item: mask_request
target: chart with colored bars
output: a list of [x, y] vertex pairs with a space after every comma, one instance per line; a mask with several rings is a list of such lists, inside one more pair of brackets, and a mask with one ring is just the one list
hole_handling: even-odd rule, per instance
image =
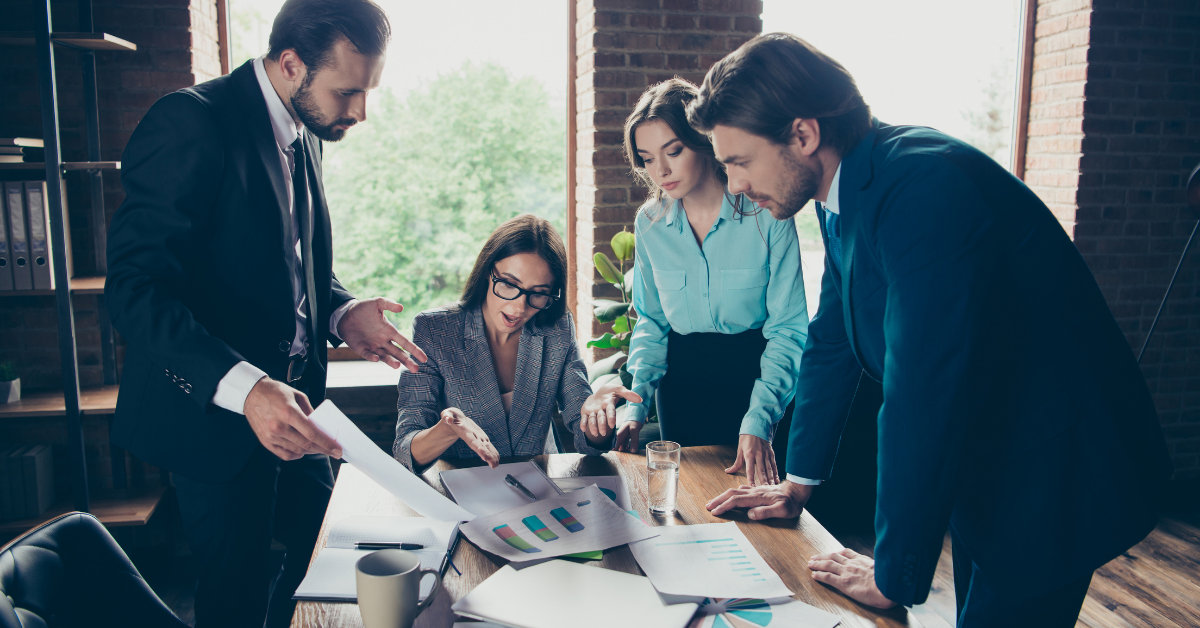
[[[565, 528], [572, 533], [576, 533], [585, 529], [585, 526], [581, 523], [563, 507], [559, 507], [550, 511], [550, 514]], [[586, 501], [576, 504], [581, 507], [586, 505], [591, 502]]]
[[518, 550], [527, 553], [535, 553], [543, 551], [531, 545], [523, 539], [506, 524], [493, 528], [493, 532], [509, 545]]
[[768, 582], [767, 578], [749, 558], [742, 546], [735, 538], [727, 538], [690, 540], [684, 541], [654, 543], [655, 547], [685, 545], [700, 546], [708, 551], [707, 561], [718, 561], [718, 566], [728, 567], [728, 571], [740, 578], [749, 578], [751, 582]]
[[560, 536], [549, 530], [536, 514], [523, 518], [522, 522], [528, 529], [544, 542], [556, 541]]

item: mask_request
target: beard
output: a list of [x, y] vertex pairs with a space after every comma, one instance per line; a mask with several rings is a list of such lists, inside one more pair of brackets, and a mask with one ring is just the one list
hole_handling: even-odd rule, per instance
[[290, 102], [302, 124], [317, 137], [323, 141], [336, 142], [344, 138], [347, 129], [336, 129], [335, 126], [353, 126], [357, 121], [351, 118], [343, 118], [326, 121], [322, 115], [319, 107], [316, 103], [310, 89], [311, 79], [314, 75], [310, 73], [299, 89], [292, 95]]
[[[799, 160], [785, 147], [780, 147], [780, 155], [783, 161], [783, 188], [781, 196], [777, 199], [776, 206], [770, 210], [773, 217], [777, 220], [786, 220], [796, 215], [814, 196], [818, 190], [823, 174], [818, 172], [812, 167], [806, 165]], [[757, 197], [752, 194], [747, 195], [752, 201], [773, 200], [768, 197]], [[821, 162], [814, 160], [819, 167]]]

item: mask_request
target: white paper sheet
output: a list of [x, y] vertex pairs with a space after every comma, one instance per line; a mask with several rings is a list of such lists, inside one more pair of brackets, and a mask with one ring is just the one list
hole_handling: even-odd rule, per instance
[[662, 528], [651, 528], [621, 509], [594, 485], [564, 496], [527, 504], [519, 508], [476, 519], [460, 527], [461, 532], [482, 549], [512, 561], [525, 561], [605, 549], [656, 536]]
[[539, 500], [561, 496], [563, 492], [556, 487], [534, 462], [528, 462], [500, 464], [494, 469], [487, 466], [475, 467], [445, 471], [439, 474], [440, 480], [454, 499], [461, 507], [478, 516], [486, 516], [522, 506], [534, 502], [518, 489], [505, 483], [505, 475], [511, 475], [529, 489]]
[[687, 628], [720, 628], [748, 626], [785, 626], [789, 628], [832, 628], [840, 623], [840, 618], [836, 615], [790, 598], [775, 598], [766, 600], [754, 598], [705, 598], [701, 604], [696, 618]]
[[309, 417], [318, 427], [337, 442], [343, 450], [343, 460], [353, 465], [378, 484], [423, 516], [442, 521], [468, 521], [474, 518], [473, 514], [465, 510], [428, 485], [384, 451], [372, 441], [330, 401], [326, 400]]
[[678, 526], [662, 526], [654, 528], [661, 536], [629, 545], [638, 563], [660, 593], [726, 598], [766, 598], [791, 596], [792, 594], [744, 535], [735, 522]]
[[507, 564], [453, 605], [452, 610], [459, 615], [496, 622], [501, 625], [525, 628], [610, 628], [614, 626], [651, 626], [655, 628], [684, 628], [692, 618], [697, 606], [694, 602], [671, 606], [663, 604], [646, 578], [621, 572], [581, 565], [568, 561], [554, 560], [518, 571]]
[[555, 478], [551, 480], [564, 492], [570, 492], [584, 488], [593, 484], [597, 485], [603, 493], [615, 502], [624, 511], [633, 511], [626, 485], [621, 476], [580, 476], [568, 478]]

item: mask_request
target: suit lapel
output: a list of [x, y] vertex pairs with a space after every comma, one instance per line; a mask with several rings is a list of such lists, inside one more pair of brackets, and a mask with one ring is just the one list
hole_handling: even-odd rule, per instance
[[851, 348], [861, 366], [867, 364], [859, 350], [856, 337], [856, 325], [854, 315], [852, 282], [855, 271], [854, 263], [858, 232], [855, 221], [861, 212], [860, 194], [870, 183], [873, 177], [873, 166], [870, 159], [879, 125], [878, 120], [873, 120], [872, 128], [853, 150], [843, 159], [841, 176], [838, 192], [839, 215], [841, 230], [842, 266], [843, 271], [841, 281], [843, 312], [847, 335]]
[[512, 443], [509, 438], [508, 417], [505, 416], [491, 352], [484, 330], [482, 314], [478, 308], [466, 312], [464, 333], [471, 380], [477, 387], [475, 391], [479, 408], [486, 408], [489, 413], [485, 416], [471, 416], [488, 434], [501, 457], [513, 454]]
[[532, 414], [537, 400], [543, 357], [543, 335], [534, 333], [528, 323], [521, 333], [519, 344], [514, 386], [513, 404], [510, 414], [510, 424], [522, 426], [522, 431], [516, 438], [516, 442], [524, 442], [524, 437], [530, 426]]
[[244, 64], [232, 73], [238, 88], [236, 92], [247, 117], [247, 130], [260, 161], [265, 171], [275, 198], [281, 223], [281, 246], [284, 252], [284, 258], [288, 260], [289, 278], [295, 273], [292, 264], [293, 255], [288, 252], [296, 236], [292, 233], [292, 223], [285, 180], [273, 131], [263, 94], [254, 71], [253, 59]]

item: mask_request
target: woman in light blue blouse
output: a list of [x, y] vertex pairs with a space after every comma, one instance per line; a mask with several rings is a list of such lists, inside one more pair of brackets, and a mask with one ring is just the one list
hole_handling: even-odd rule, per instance
[[662, 437], [685, 446], [737, 445], [737, 459], [727, 472], [736, 473], [744, 468], [750, 484], [778, 483], [778, 472], [771, 444], [777, 423], [784, 417], [792, 400], [809, 321], [800, 267], [800, 257], [794, 220], [777, 221], [745, 198], [727, 194], [725, 172], [715, 159], [709, 139], [686, 124], [685, 106], [697, 95], [696, 86], [679, 78], [657, 84], [644, 93], [625, 125], [625, 151], [635, 174], [652, 192], [635, 219], [636, 257], [632, 299], [639, 318], [631, 340], [628, 370], [633, 374], [633, 389], [645, 402], [630, 404], [619, 427], [614, 449], [634, 452], [651, 397], [655, 396]]

